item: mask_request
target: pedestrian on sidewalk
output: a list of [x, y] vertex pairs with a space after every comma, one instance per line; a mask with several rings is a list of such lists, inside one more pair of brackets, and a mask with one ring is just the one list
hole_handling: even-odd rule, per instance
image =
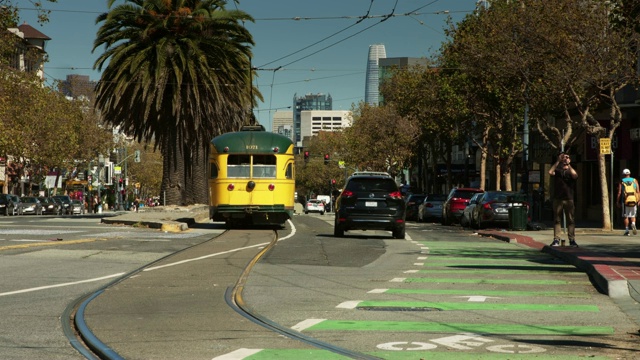
[[563, 212], [566, 217], [567, 225], [567, 233], [569, 241], [569, 245], [573, 247], [578, 247], [575, 238], [575, 210], [574, 197], [578, 175], [576, 171], [571, 166], [571, 160], [568, 154], [562, 152], [558, 157], [557, 161], [553, 164], [548, 173], [554, 178], [553, 200], [554, 222], [554, 239], [550, 246], [559, 246], [561, 243], [561, 223], [563, 216]]
[[631, 228], [634, 235], [637, 234], [636, 224], [637, 206], [638, 199], [640, 199], [639, 189], [640, 189], [637, 179], [631, 177], [630, 169], [623, 169], [623, 177], [621, 181], [618, 185], [617, 201], [616, 202], [618, 207], [623, 207], [623, 216], [625, 228], [624, 236], [630, 236], [629, 231], [629, 224]]

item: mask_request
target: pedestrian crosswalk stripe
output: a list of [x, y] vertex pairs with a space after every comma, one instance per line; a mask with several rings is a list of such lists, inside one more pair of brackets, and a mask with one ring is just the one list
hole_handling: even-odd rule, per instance
[[473, 279], [465, 278], [467, 279], [451, 278], [406, 278], [404, 282], [425, 283], [455, 283], [478, 284], [508, 284], [531, 285], [556, 285], [579, 284], [590, 284], [590, 281], [569, 281], [561, 280], [539, 279], [483, 279]]
[[[451, 269], [435, 269], [413, 270], [406, 271], [405, 273], [413, 272], [413, 273], [436, 274], [450, 273], [461, 274], [493, 274], [504, 273], [504, 268], [488, 269], [477, 269], [453, 268]], [[580, 276], [584, 276], [585, 273], [576, 268], [566, 269], [570, 271], [566, 271], [563, 269], [553, 269], [545, 270], [543, 266], [539, 269], [531, 268], [509, 268], [509, 274], [550, 274], [559, 275], [560, 272], [563, 275]]]
[[[591, 298], [590, 294], [582, 292], [543, 291], [510, 291], [488, 290], [480, 290], [475, 292], [474, 295], [513, 296], [518, 296], [535, 297], [539, 296], [550, 297], [561, 297], [584, 298]], [[375, 289], [368, 292], [373, 294], [377, 293], [396, 294], [414, 294], [437, 295], [468, 295], [473, 291], [469, 290], [445, 289]]]
[[560, 336], [569, 335], [579, 336], [592, 335], [613, 335], [614, 329], [608, 326], [554, 326], [534, 324], [486, 324], [419, 322], [385, 321], [331, 320], [313, 319], [316, 324], [300, 330], [311, 331], [360, 331], [403, 332], [439, 332], [456, 333], [465, 332], [487, 334], [536, 335], [556, 335]]
[[599, 312], [599, 308], [594, 305], [564, 304], [518, 304], [487, 302], [430, 302], [408, 301], [361, 301], [354, 306], [354, 301], [342, 303], [353, 307], [344, 306], [344, 308], [356, 308], [360, 309], [371, 308], [371, 309], [382, 308], [413, 309], [436, 309], [444, 311], [474, 310], [495, 311], [557, 311], [580, 312]]

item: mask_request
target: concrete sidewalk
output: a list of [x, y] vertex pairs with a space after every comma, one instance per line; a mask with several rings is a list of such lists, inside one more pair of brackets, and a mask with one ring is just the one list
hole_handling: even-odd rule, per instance
[[124, 211], [116, 212], [114, 216], [106, 217], [102, 218], [101, 222], [105, 224], [118, 225], [141, 226], [159, 229], [166, 232], [179, 232], [188, 230], [190, 225], [201, 222], [205, 222], [209, 220], [209, 209], [208, 205], [193, 205], [191, 206], [170, 206], [144, 207], [140, 208], [138, 212], [132, 211]]

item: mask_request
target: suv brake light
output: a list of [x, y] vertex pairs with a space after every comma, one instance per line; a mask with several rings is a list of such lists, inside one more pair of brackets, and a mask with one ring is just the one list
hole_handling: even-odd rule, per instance
[[342, 196], [345, 197], [349, 197], [353, 196], [353, 192], [349, 190], [345, 190], [342, 192]]
[[401, 199], [402, 197], [402, 195], [400, 191], [396, 191], [391, 193], [388, 195], [392, 198], [397, 199]]

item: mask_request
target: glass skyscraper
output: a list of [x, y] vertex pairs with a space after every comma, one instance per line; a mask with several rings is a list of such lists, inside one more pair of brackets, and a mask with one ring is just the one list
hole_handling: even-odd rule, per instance
[[379, 59], [386, 58], [386, 53], [384, 45], [380, 44], [369, 45], [369, 48], [366, 74], [365, 93], [365, 102], [371, 105], [377, 106], [379, 103], [379, 74], [378, 69]]
[[302, 147], [301, 126], [301, 112], [304, 110], [332, 110], [332, 99], [330, 95], [318, 94], [308, 94], [302, 97], [298, 97], [294, 94], [293, 105], [293, 120], [294, 146], [298, 148]]

